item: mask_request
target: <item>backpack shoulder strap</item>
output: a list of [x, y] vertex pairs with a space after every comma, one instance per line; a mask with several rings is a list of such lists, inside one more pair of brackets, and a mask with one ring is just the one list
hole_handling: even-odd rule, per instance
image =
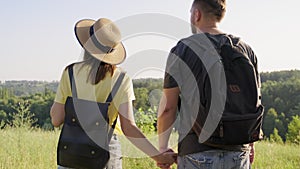
[[108, 96], [106, 100], [107, 103], [108, 101], [108, 103], [112, 101], [113, 98], [117, 92], [124, 78], [125, 74], [125, 72], [121, 72], [121, 73], [118, 78], [112, 89], [112, 90]]
[[73, 68], [74, 64], [70, 64], [72, 65], [68, 66], [69, 79], [72, 93], [72, 97], [77, 98], [77, 92], [75, 80], [74, 81]]
[[[125, 74], [125, 72], [121, 72], [121, 73], [118, 78], [115, 84], [114, 85], [112, 90], [108, 96], [107, 100], [105, 101], [109, 103], [110, 103], [117, 92], [124, 78]], [[108, 136], [109, 141], [110, 141], [115, 127], [117, 122], [118, 116], [117, 116], [113, 123], [113, 124], [109, 131]]]

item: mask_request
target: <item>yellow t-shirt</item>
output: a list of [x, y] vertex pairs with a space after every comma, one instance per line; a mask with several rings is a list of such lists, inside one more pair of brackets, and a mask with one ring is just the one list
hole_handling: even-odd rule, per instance
[[[90, 66], [83, 66], [82, 67], [83, 63], [76, 63], [73, 67], [73, 74], [75, 81], [77, 92], [77, 96], [81, 99], [93, 101], [100, 102], [104, 103], [105, 102], [115, 83], [121, 72], [121, 68], [117, 68], [114, 72], [113, 76], [111, 77], [109, 72], [105, 78], [95, 85], [91, 84], [87, 80], [88, 75], [91, 68]], [[130, 102], [135, 99], [132, 81], [130, 77], [126, 73], [124, 78], [117, 92], [113, 98], [112, 102], [109, 107], [108, 112], [109, 122], [111, 126], [118, 115], [118, 109], [121, 104], [128, 102]], [[70, 85], [69, 74], [67, 69], [65, 69], [62, 74], [60, 82], [56, 93], [55, 102], [62, 103], [60, 104], [65, 104], [66, 100], [68, 96], [72, 96]], [[115, 133], [122, 134], [120, 127], [119, 120], [115, 129]]]

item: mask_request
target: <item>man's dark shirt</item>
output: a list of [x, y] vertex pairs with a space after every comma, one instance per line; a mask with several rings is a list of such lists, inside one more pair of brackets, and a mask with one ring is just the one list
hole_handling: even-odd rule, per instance
[[[220, 41], [225, 34], [212, 35], [208, 34], [197, 34], [184, 39], [180, 40], [176, 46], [172, 49], [168, 58], [164, 82], [164, 88], [170, 88], [179, 87], [180, 91], [181, 109], [179, 115], [179, 140], [178, 149], [179, 155], [184, 155], [215, 149], [223, 149], [235, 151], [243, 151], [247, 150], [248, 145], [220, 146], [209, 146], [205, 144], [199, 144], [197, 136], [191, 129], [199, 109], [199, 104], [205, 104], [205, 97], [201, 91], [204, 87], [205, 83], [204, 82], [207, 75], [207, 69], [211, 61], [207, 60], [203, 61], [210, 50], [214, 50], [214, 47], [206, 37], [207, 36], [211, 36], [216, 42]], [[231, 35], [227, 35], [232, 39], [233, 43], [246, 53], [257, 71], [257, 60], [255, 55], [250, 46], [243, 42], [238, 38]], [[196, 39], [198, 47], [195, 51], [195, 46], [190, 39]]]

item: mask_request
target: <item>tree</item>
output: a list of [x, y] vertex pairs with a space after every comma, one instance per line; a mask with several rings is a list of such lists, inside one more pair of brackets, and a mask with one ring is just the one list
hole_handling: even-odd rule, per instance
[[2, 129], [5, 125], [5, 121], [9, 120], [7, 119], [7, 115], [5, 111], [1, 110], [0, 111], [0, 124], [1, 122], [0, 129]]
[[294, 116], [292, 121], [289, 123], [288, 128], [288, 132], [286, 136], [288, 142], [294, 143], [296, 144], [300, 144], [300, 120], [299, 116]]
[[300, 103], [299, 101], [298, 105], [297, 105], [291, 110], [290, 115], [293, 116], [300, 116]]
[[268, 80], [262, 84], [262, 101], [265, 106], [266, 111], [267, 110], [271, 108], [275, 108], [277, 112], [285, 112], [285, 116], [291, 121], [292, 120], [292, 116], [299, 115], [300, 117], [299, 110], [298, 112], [299, 108], [298, 106], [300, 102], [300, 79], [295, 77], [296, 76], [292, 76], [289, 78], [279, 78], [278, 76], [278, 81], [272, 81]]
[[270, 135], [273, 131], [275, 127], [275, 122], [277, 118], [278, 114], [277, 116], [277, 113], [274, 108], [270, 108], [266, 114], [264, 120], [263, 127], [263, 131], [266, 136], [269, 137]]
[[278, 131], [275, 127], [273, 131], [273, 132], [270, 136], [270, 141], [273, 142], [279, 143], [282, 144], [283, 142], [283, 141], [279, 134], [278, 135]]
[[281, 113], [275, 121], [275, 127], [278, 131], [279, 136], [283, 139], [284, 142], [286, 140], [287, 126], [288, 124], [286, 123], [288, 123], [284, 113]]
[[[262, 85], [262, 102], [265, 107], [265, 111], [263, 129], [266, 136], [274, 135], [274, 129], [278, 130], [278, 134], [285, 142], [288, 130], [288, 126], [293, 119], [293, 116], [300, 116], [300, 70], [293, 70], [289, 71], [282, 71], [261, 73]], [[2, 121], [7, 124], [4, 125], [10, 124], [16, 111], [14, 108], [19, 102], [23, 104], [24, 100], [28, 101], [30, 115], [34, 115], [34, 118], [39, 120], [33, 125], [47, 129], [51, 129], [51, 122], [49, 116], [49, 111], [54, 99], [58, 84], [57, 81], [50, 82], [40, 81], [6, 81], [1, 83], [0, 84], [0, 122], [2, 118]], [[140, 115], [149, 116], [149, 108], [155, 112], [156, 112], [157, 106], [161, 97], [161, 92], [163, 85], [163, 79], [145, 78], [147, 79], [134, 79], [133, 83], [136, 99], [134, 102], [135, 113], [141, 108]]]
[[146, 110], [150, 108], [149, 100], [147, 99], [149, 99], [148, 94], [149, 92], [147, 88], [135, 88], [134, 91], [136, 98], [134, 102], [134, 108], [137, 110], [141, 108], [142, 110]]

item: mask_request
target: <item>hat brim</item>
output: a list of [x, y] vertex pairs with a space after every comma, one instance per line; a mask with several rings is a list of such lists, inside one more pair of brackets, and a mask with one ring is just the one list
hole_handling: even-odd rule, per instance
[[109, 64], [116, 65], [121, 63], [125, 60], [126, 56], [126, 51], [124, 46], [121, 42], [114, 46], [113, 51], [109, 53], [107, 53], [97, 48], [90, 37], [90, 30], [91, 26], [93, 26], [95, 22], [95, 20], [88, 19], [84, 19], [76, 23], [75, 28], [75, 34], [77, 39], [82, 47], [94, 57], [99, 60]]

